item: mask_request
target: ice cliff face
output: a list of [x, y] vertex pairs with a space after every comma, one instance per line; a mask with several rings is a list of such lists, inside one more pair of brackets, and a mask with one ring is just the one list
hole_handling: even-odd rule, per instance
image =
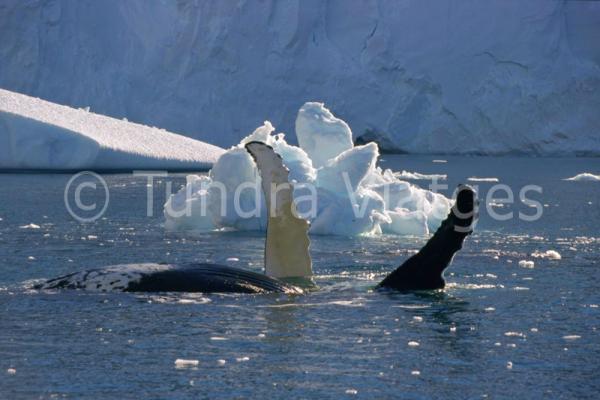
[[600, 154], [600, 2], [518, 1], [444, 1], [434, 2], [387, 0], [347, 1], [343, 0], [199, 1], [62, 1], [2, 0], [0, 10], [0, 87], [79, 107], [90, 106], [93, 111], [187, 134], [223, 146], [233, 145], [266, 118], [284, 131], [293, 131], [296, 112], [305, 101], [320, 100], [352, 126], [355, 138], [376, 139], [384, 149], [413, 152], [471, 153]]

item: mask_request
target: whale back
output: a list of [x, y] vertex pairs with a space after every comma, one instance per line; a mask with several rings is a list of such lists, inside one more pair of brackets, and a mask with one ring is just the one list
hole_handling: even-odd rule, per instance
[[302, 293], [301, 289], [260, 273], [222, 265], [201, 263], [179, 265], [175, 264], [124, 264], [73, 273], [50, 280], [34, 287], [39, 290], [74, 289], [103, 292], [121, 291], [128, 292], [190, 292], [213, 293], [286, 293], [293, 294]]

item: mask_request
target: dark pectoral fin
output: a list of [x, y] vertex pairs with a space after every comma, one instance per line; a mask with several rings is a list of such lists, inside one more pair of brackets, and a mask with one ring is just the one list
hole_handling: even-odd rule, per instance
[[435, 233], [419, 252], [408, 259], [399, 267], [385, 278], [378, 286], [398, 290], [422, 290], [439, 289], [444, 287], [443, 273], [452, 260], [455, 253], [462, 248], [462, 244], [465, 238], [472, 232], [477, 216], [478, 201], [474, 189], [467, 185], [458, 185], [456, 201], [449, 214]]

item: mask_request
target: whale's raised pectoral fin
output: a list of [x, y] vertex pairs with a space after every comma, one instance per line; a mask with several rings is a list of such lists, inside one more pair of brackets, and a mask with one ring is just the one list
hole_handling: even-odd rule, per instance
[[253, 157], [259, 170], [262, 181], [262, 188], [266, 201], [268, 216], [266, 245], [265, 250], [265, 271], [267, 275], [278, 278], [308, 277], [312, 275], [312, 263], [309, 251], [310, 242], [308, 235], [309, 224], [306, 220], [298, 216], [293, 199], [293, 186], [288, 182], [289, 171], [284, 165], [281, 157], [269, 146], [261, 142], [255, 142], [246, 143], [246, 149]]
[[475, 191], [469, 185], [459, 185], [456, 202], [447, 217], [435, 233], [417, 254], [412, 256], [383, 280], [377, 287], [403, 291], [418, 290], [430, 290], [442, 288], [446, 285], [442, 274], [451, 262], [455, 253], [459, 251], [465, 238], [472, 233], [474, 224], [478, 215], [478, 203]]

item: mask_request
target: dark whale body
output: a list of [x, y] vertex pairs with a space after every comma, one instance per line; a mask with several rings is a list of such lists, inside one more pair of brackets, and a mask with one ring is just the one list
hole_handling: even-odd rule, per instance
[[266, 275], [238, 268], [215, 264], [201, 264], [180, 265], [166, 264], [138, 264], [120, 265], [74, 273], [56, 278], [34, 287], [36, 289], [48, 290], [59, 289], [81, 289], [104, 292], [113, 291], [136, 292], [191, 292], [214, 293], [280, 293], [297, 294], [302, 293], [301, 289]]

